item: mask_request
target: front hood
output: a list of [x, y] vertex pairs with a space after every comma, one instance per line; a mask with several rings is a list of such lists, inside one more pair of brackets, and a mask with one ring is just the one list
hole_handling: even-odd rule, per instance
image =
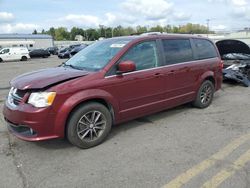
[[11, 81], [11, 86], [12, 86], [21, 90], [30, 89], [40, 89], [68, 80], [84, 76], [88, 74], [88, 72], [80, 70], [69, 68], [60, 67], [57, 67], [53, 68], [43, 69], [38, 71], [32, 72], [18, 76]]
[[235, 53], [240, 54], [250, 54], [250, 49], [248, 45], [241, 41], [237, 40], [222, 40], [217, 42], [216, 41], [216, 45], [218, 49], [221, 56], [225, 55], [226, 54], [231, 54]]

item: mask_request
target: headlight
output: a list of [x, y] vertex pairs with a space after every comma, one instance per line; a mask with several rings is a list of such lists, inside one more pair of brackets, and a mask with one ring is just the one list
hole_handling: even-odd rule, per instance
[[36, 93], [31, 93], [31, 94], [28, 100], [28, 103], [34, 106], [34, 107], [38, 107], [39, 108], [51, 106], [55, 98], [56, 94], [56, 92], [38, 92]]

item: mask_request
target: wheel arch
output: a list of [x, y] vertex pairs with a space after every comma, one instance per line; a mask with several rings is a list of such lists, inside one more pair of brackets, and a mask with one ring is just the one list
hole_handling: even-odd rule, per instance
[[113, 107], [109, 102], [102, 98], [94, 98], [86, 100], [85, 100], [79, 103], [75, 106], [74, 107], [70, 112], [67, 117], [66, 122], [65, 120], [64, 131], [64, 135], [67, 135], [67, 125], [70, 118], [74, 112], [75, 111], [83, 105], [89, 103], [93, 102], [101, 104], [107, 108], [110, 112], [112, 120], [112, 125], [114, 124], [115, 120], [115, 116]]
[[207, 80], [211, 81], [213, 84], [214, 86], [214, 88], [216, 83], [214, 77], [213, 76], [209, 76], [205, 78], [204, 81]]
[[24, 61], [28, 60], [28, 57], [26, 55], [22, 55], [21, 57], [21, 61], [23, 61], [24, 59]]
[[[103, 105], [110, 111], [112, 119], [112, 124], [116, 124], [115, 123], [119, 116], [118, 111], [118, 105], [112, 96], [105, 92], [102, 92], [95, 90], [92, 92], [88, 91], [84, 91], [79, 93], [77, 93], [66, 100], [62, 105], [58, 111], [55, 122], [55, 130], [56, 134], [60, 137], [64, 137], [65, 136], [67, 123], [71, 115], [76, 109], [85, 104], [91, 102], [95, 102], [99, 103]], [[75, 98], [77, 98], [77, 96], [81, 96], [81, 98], [80, 99], [76, 101]], [[95, 95], [98, 94], [99, 92], [99, 95]]]
[[106, 100], [102, 98], [90, 98], [92, 99], [88, 99], [80, 102], [73, 107], [68, 115], [67, 119], [66, 123], [67, 122], [69, 118], [74, 111], [79, 108], [83, 105], [87, 103], [89, 103], [94, 102], [99, 103], [106, 107], [110, 112], [112, 117], [112, 121], [113, 123], [115, 119], [113, 106]]
[[201, 76], [199, 80], [199, 82], [198, 89], [200, 85], [206, 80], [207, 80], [211, 81], [214, 85], [215, 87], [216, 85], [215, 75], [213, 71], [208, 71], [203, 74]]

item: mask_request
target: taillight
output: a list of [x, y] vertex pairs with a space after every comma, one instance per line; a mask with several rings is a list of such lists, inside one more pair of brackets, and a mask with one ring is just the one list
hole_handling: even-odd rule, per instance
[[222, 60], [221, 59], [219, 66], [222, 71], [224, 65], [224, 61]]

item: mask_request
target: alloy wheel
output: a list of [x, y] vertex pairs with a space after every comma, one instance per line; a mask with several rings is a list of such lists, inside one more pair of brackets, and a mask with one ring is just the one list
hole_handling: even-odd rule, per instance
[[78, 136], [81, 140], [89, 142], [94, 141], [100, 137], [103, 133], [106, 127], [107, 121], [104, 115], [99, 111], [91, 111], [89, 112], [88, 112], [81, 117], [77, 124], [77, 134]]
[[201, 91], [200, 98], [202, 104], [206, 104], [209, 103], [212, 98], [213, 92], [213, 91], [212, 87], [208, 84], [204, 85], [204, 86]]

